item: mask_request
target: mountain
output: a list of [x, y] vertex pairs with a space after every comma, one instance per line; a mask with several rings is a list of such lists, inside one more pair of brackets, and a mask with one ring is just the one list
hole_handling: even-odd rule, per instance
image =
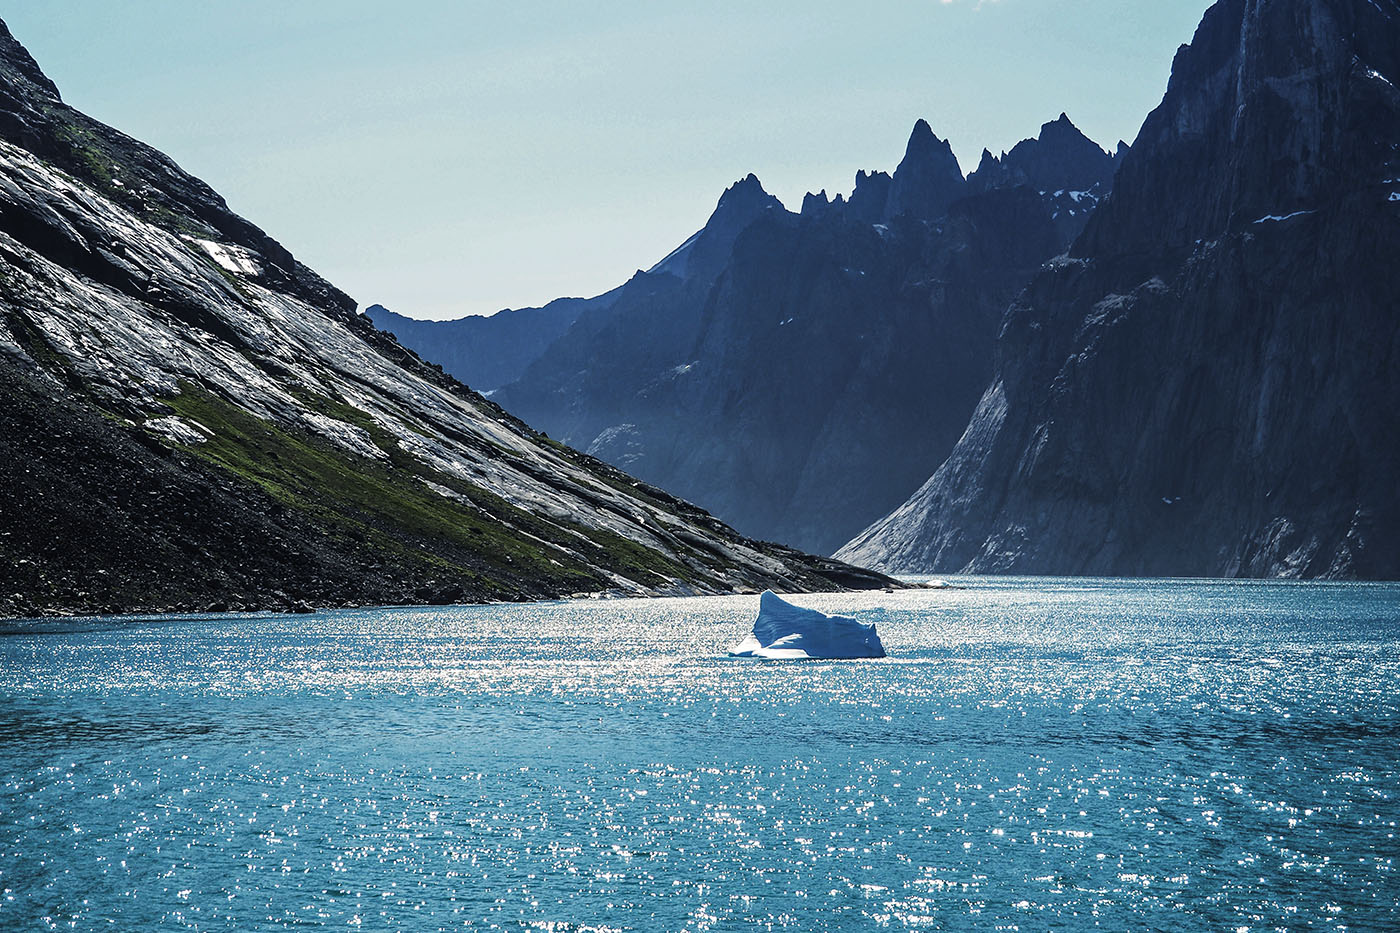
[[540, 356], [549, 345], [569, 328], [584, 309], [592, 304], [608, 304], [613, 296], [609, 293], [592, 299], [559, 298], [540, 308], [506, 309], [489, 316], [472, 316], [446, 321], [424, 321], [398, 314], [378, 304], [371, 305], [363, 312], [376, 328], [394, 335], [401, 344], [411, 347], [424, 358], [432, 360], [479, 392], [488, 393], [518, 379], [528, 365]]
[[951, 203], [966, 192], [967, 184], [949, 143], [936, 137], [927, 121], [921, 119], [916, 122], [906, 147], [906, 152], [892, 177], [883, 216], [887, 220], [902, 216], [918, 218], [935, 218], [941, 216]]
[[1056, 120], [1043, 124], [1037, 137], [1022, 141], [997, 158], [984, 148], [978, 169], [967, 177], [968, 184], [975, 190], [1018, 184], [1027, 184], [1043, 193], [1062, 189], [1089, 192], [1097, 188], [1106, 194], [1112, 185], [1117, 165], [1127, 150], [1126, 144], [1120, 142], [1118, 154], [1111, 155], [1087, 137], [1073, 124], [1064, 112]]
[[764, 190], [758, 178], [751, 173], [724, 191], [713, 212], [703, 228], [647, 271], [651, 275], [671, 275], [683, 281], [708, 286], [726, 267], [736, 240], [755, 221], [771, 213], [781, 213], [785, 210], [778, 199]]
[[[647, 271], [625, 284], [593, 298], [559, 298], [541, 308], [507, 309], [488, 316], [472, 316], [450, 321], [425, 321], [397, 314], [378, 304], [369, 306], [364, 313], [376, 327], [394, 335], [399, 342], [442, 367], [448, 373], [490, 396], [500, 387], [513, 382], [582, 316], [587, 318], [579, 333], [587, 332], [611, 317], [610, 311], [620, 298], [625, 306], [635, 301], [639, 292], [650, 294], [653, 285], [663, 281], [678, 293], [708, 287], [723, 266], [739, 233], [766, 210], [782, 210], [781, 202], [763, 190], [757, 178], [751, 174], [725, 191], [707, 224]], [[660, 276], [649, 285], [641, 284], [649, 276]]]
[[833, 562], [746, 540], [707, 513], [543, 436], [411, 353], [355, 312], [355, 304], [163, 154], [68, 107], [25, 49], [0, 25], [0, 461], [0, 616], [50, 612], [214, 609], [532, 598], [606, 589], [640, 593], [884, 585], [890, 581]]
[[1023, 141], [997, 158], [984, 148], [978, 168], [966, 178], [969, 188], [975, 192], [1018, 185], [1028, 185], [1049, 201], [1059, 237], [1068, 244], [1081, 232], [1098, 204], [1112, 190], [1114, 175], [1128, 148], [1121, 140], [1115, 154], [1110, 155], [1073, 125], [1066, 114], [1043, 125], [1037, 137]]
[[[702, 277], [694, 275], [695, 259], [687, 260], [683, 282], [674, 257], [629, 281], [612, 307], [588, 311], [494, 400], [552, 435], [712, 510], [747, 534], [827, 554], [907, 496], [956, 443], [991, 375], [992, 347], [1002, 310], [1041, 264], [1068, 246], [1055, 206], [1063, 191], [1038, 191], [1019, 175], [973, 188], [962, 176], [948, 145], [919, 120], [895, 174], [861, 171], [850, 198], [808, 195], [800, 215], [785, 211], [751, 175], [725, 193], [707, 226], [674, 255], [681, 258], [711, 243]], [[738, 218], [726, 217], [726, 204], [741, 190], [751, 208]], [[1094, 146], [1097, 167], [1108, 155]]]
[[844, 546], [838, 556], [890, 570], [1119, 574], [1397, 578], [1400, 574], [1400, 315], [1400, 6], [1393, 0], [1219, 0], [1175, 59], [1167, 91], [1120, 165], [1112, 194], [1093, 215], [1070, 253], [1043, 269], [1010, 307], [997, 344], [995, 375], [957, 447], [915, 496]]

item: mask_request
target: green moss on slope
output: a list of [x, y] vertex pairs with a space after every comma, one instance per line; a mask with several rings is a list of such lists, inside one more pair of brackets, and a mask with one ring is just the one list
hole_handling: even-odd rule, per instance
[[[554, 522], [518, 508], [478, 486], [434, 471], [398, 446], [397, 440], [364, 411], [327, 397], [304, 392], [300, 398], [312, 410], [362, 428], [388, 456], [384, 461], [351, 455], [313, 433], [270, 423], [204, 390], [187, 385], [181, 394], [166, 401], [177, 413], [210, 429], [213, 438], [187, 451], [255, 484], [280, 503], [307, 515], [336, 536], [385, 553], [401, 563], [430, 565], [438, 578], [458, 580], [501, 598], [592, 590], [612, 585], [589, 566], [599, 566], [651, 587], [674, 581], [709, 582], [705, 575], [622, 536], [566, 521]], [[428, 482], [455, 492], [464, 502], [441, 495], [427, 486]]]

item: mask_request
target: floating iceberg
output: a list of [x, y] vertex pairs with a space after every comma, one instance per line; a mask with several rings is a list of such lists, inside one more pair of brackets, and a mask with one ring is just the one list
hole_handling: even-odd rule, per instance
[[786, 602], [770, 591], [761, 593], [759, 612], [751, 633], [730, 651], [730, 656], [778, 659], [812, 659], [883, 658], [886, 654], [874, 625], [839, 616], [830, 616], [815, 610], [798, 607]]

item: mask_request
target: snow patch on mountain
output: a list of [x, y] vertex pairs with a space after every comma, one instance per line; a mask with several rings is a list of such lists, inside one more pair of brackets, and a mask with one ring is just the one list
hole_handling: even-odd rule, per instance
[[1316, 213], [1316, 210], [1300, 210], [1284, 215], [1266, 215], [1255, 220], [1253, 224], [1260, 224], [1272, 222], [1283, 222], [1298, 217]]
[[190, 237], [189, 240], [203, 249], [215, 263], [227, 271], [241, 276], [258, 277], [262, 272], [261, 265], [252, 251], [240, 246], [209, 240]]

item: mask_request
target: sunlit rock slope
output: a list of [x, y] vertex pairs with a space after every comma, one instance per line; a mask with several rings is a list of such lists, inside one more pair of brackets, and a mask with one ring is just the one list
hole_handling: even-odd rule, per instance
[[352, 302], [161, 153], [69, 108], [25, 50], [0, 24], [0, 540], [0, 616], [50, 611], [103, 611], [513, 599], [607, 590], [641, 593], [777, 588], [818, 589], [882, 582], [851, 568], [744, 539], [706, 513], [536, 433], [375, 329]]

